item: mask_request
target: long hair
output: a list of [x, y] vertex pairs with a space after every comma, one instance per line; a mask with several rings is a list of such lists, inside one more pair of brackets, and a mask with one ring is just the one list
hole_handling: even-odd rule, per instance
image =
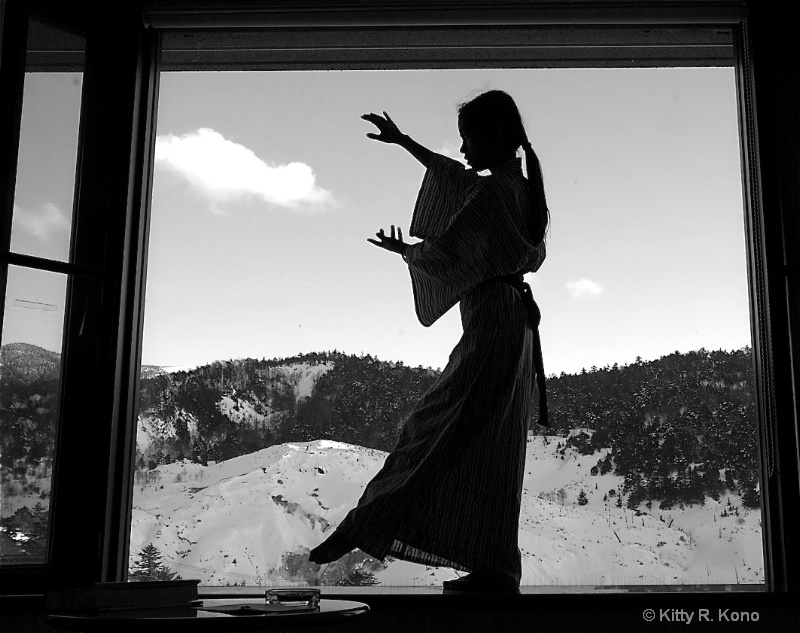
[[544, 240], [549, 225], [550, 215], [546, 200], [542, 172], [540, 162], [529, 141], [518, 109], [511, 96], [501, 90], [492, 90], [483, 93], [458, 107], [458, 114], [463, 123], [470, 129], [478, 133], [487, 133], [495, 123], [499, 123], [506, 132], [505, 137], [510, 149], [515, 152], [521, 147], [525, 153], [526, 175], [529, 191], [529, 209], [526, 225], [531, 238], [536, 244]]

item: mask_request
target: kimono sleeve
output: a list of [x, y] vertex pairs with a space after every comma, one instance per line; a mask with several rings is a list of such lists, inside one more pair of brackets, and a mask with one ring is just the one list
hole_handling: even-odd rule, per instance
[[466, 168], [459, 162], [439, 154], [433, 154], [429, 163], [417, 197], [409, 232], [411, 236], [423, 239], [441, 235], [464, 205], [465, 200], [470, 190], [481, 178], [474, 170]]
[[527, 193], [524, 187], [516, 186], [501, 177], [484, 177], [475, 188], [468, 201], [441, 235], [409, 248], [407, 259], [413, 287], [416, 314], [423, 326], [429, 326], [479, 284], [494, 277], [536, 270], [541, 264], [544, 254], [543, 244], [534, 244], [528, 236], [524, 220], [527, 207]]

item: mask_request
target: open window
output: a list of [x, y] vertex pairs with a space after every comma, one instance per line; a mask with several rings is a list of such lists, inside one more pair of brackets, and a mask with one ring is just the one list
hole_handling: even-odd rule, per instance
[[0, 567], [44, 568], [49, 562], [52, 484], [56, 465], [55, 438], [61, 434], [61, 396], [67, 291], [81, 270], [72, 256], [71, 246], [75, 221], [76, 177], [80, 131], [85, 38], [71, 29], [30, 17], [24, 25], [21, 41], [26, 43], [20, 118], [18, 156], [6, 158], [16, 163], [14, 186], [6, 200], [14, 200], [5, 222], [7, 229], [3, 257], [2, 368], [0, 391], [2, 395], [2, 489], [0, 513]]
[[517, 100], [542, 163], [554, 222], [549, 265], [530, 280], [551, 320], [542, 326], [556, 425], [551, 435], [531, 435], [520, 538], [525, 585], [585, 586], [668, 585], [760, 586], [765, 582], [757, 430], [757, 395], [748, 289], [747, 235], [737, 85], [736, 12], [720, 12], [700, 27], [675, 14], [670, 23], [642, 21], [613, 26], [613, 13], [601, 12], [571, 24], [537, 12], [382, 13], [335, 11], [328, 15], [272, 12], [236, 14], [220, 21], [155, 6], [147, 17], [163, 36], [130, 553], [131, 570], [146, 569], [157, 551], [162, 576], [201, 577], [203, 586], [258, 586], [290, 583], [376, 586], [397, 590], [436, 586], [454, 573], [397, 562], [382, 564], [358, 553], [319, 571], [305, 557], [355, 502], [395, 441], [404, 414], [432, 382], [459, 336], [458, 314], [451, 314], [428, 333], [416, 327], [403, 268], [383, 263], [364, 241], [378, 226], [408, 221], [422, 171], [395, 150], [367, 145], [361, 111], [388, 109], [404, 130], [436, 151], [459, 158], [454, 107], [483, 88], [506, 88]]

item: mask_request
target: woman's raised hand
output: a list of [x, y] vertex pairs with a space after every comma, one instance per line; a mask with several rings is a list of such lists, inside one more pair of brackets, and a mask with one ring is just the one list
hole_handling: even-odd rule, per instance
[[401, 132], [386, 112], [384, 111], [383, 116], [373, 113], [363, 114], [361, 118], [375, 125], [379, 129], [380, 134], [368, 133], [366, 137], [386, 143], [397, 144], [405, 149], [424, 166], [428, 167], [433, 153], [428, 149]]
[[371, 113], [362, 115], [361, 118], [375, 125], [379, 129], [380, 134], [371, 133], [367, 133], [367, 137], [376, 140], [386, 143], [390, 143], [399, 144], [404, 137], [402, 133], [386, 112], [384, 110], [382, 118], [379, 114]]
[[402, 231], [398, 226], [397, 230], [397, 234], [395, 234], [395, 226], [391, 225], [391, 236], [386, 236], [383, 229], [380, 229], [376, 234], [379, 240], [369, 239], [367, 241], [379, 247], [389, 251], [397, 253], [402, 255], [407, 245], [403, 240]]

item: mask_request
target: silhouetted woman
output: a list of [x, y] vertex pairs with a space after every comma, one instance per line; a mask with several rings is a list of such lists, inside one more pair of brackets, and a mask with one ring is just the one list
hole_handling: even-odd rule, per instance
[[[432, 152], [402, 133], [388, 115], [367, 114], [362, 116], [381, 132], [368, 137], [403, 147], [427, 168], [409, 228], [411, 235], [424, 240], [414, 244], [405, 243], [399, 230], [387, 236], [381, 228], [372, 244], [403, 256], [411, 275], [417, 318], [428, 327], [459, 301], [463, 333], [439, 379], [418, 402], [405, 423], [395, 447], [354, 508], [328, 539], [310, 553], [311, 562], [328, 563], [357, 548], [381, 560], [387, 556], [431, 566], [445, 566], [472, 573], [443, 584], [446, 590], [483, 591], [517, 591], [521, 577], [521, 559], [517, 540], [528, 427], [533, 408], [534, 377], [539, 374], [540, 424], [547, 424], [538, 330], [539, 312], [521, 275], [538, 270], [545, 256], [544, 238], [549, 219], [540, 168], [513, 98], [501, 91], [489, 91], [460, 106], [458, 120], [462, 154], [471, 168]], [[523, 174], [517, 150], [524, 149], [528, 179]], [[492, 175], [480, 176], [477, 172], [486, 170]]]

